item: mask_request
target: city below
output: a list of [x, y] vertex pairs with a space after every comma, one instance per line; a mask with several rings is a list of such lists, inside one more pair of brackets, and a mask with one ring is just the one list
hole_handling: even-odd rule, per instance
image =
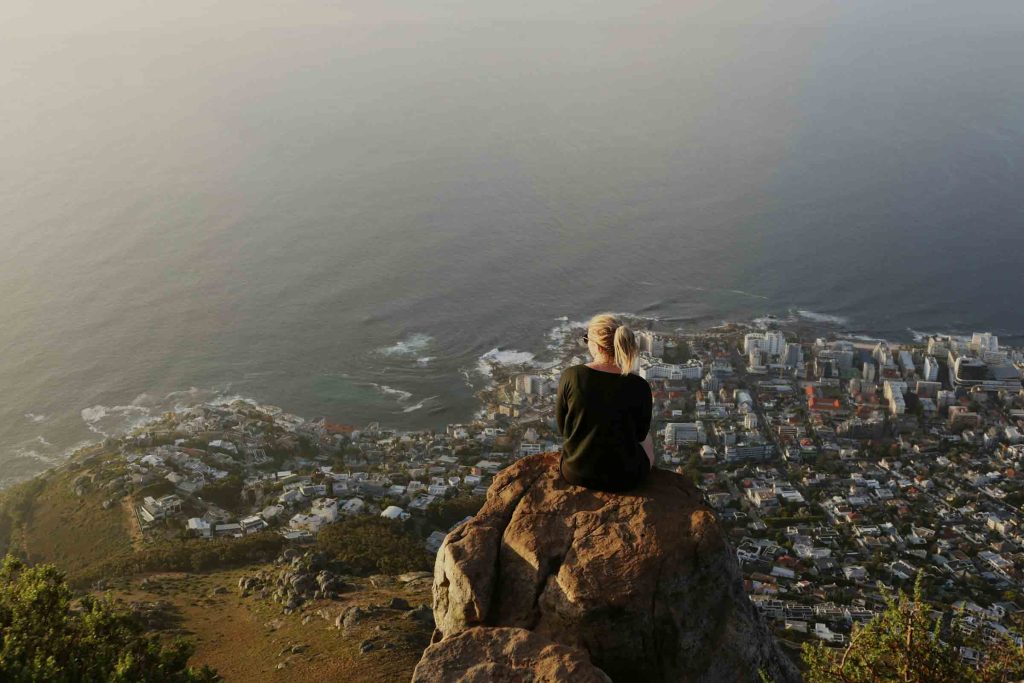
[[[1024, 611], [1024, 394], [1021, 382], [1024, 354], [985, 332], [963, 337], [933, 336], [909, 345], [845, 337], [834, 330], [818, 330], [769, 318], [754, 325], [728, 324], [698, 333], [640, 331], [640, 375], [649, 381], [654, 397], [653, 433], [658, 466], [692, 477], [733, 541], [749, 595], [780, 638], [795, 643], [817, 638], [838, 646], [847, 642], [854, 622], [865, 622], [884, 607], [886, 596], [919, 580], [939, 619], [961, 612], [958, 624], [985, 641], [1008, 635], [1020, 644]], [[562, 369], [590, 359], [568, 331], [552, 364], [494, 367], [494, 381], [479, 394], [482, 408], [475, 420], [439, 431], [395, 432], [379, 426], [306, 419], [254, 402], [207, 403], [171, 413], [72, 458], [83, 488], [101, 482], [110, 492], [103, 505], [108, 508], [132, 493], [131, 521], [141, 539], [173, 539], [183, 534], [214, 538], [275, 532], [298, 544], [313, 540], [321, 529], [347, 516], [374, 515], [403, 521], [419, 517], [424, 546], [435, 554], [449, 529], [430, 527], [428, 511], [446, 498], [482, 499], [495, 473], [524, 456], [560, 449], [553, 408]]]

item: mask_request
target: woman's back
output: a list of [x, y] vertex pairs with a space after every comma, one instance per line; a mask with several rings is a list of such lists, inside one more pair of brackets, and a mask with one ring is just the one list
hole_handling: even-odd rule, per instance
[[563, 476], [572, 483], [608, 491], [621, 491], [635, 486], [647, 473], [651, 465], [641, 445], [650, 430], [652, 401], [650, 388], [646, 380], [636, 375], [605, 372], [582, 364], [567, 369], [561, 377], [556, 405], [556, 419], [564, 440], [561, 465]]

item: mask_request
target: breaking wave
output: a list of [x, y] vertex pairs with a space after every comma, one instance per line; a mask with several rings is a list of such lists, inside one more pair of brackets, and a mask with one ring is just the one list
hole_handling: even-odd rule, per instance
[[423, 333], [414, 333], [390, 346], [378, 348], [377, 353], [384, 356], [397, 357], [420, 357], [419, 355], [430, 346], [433, 341], [433, 337]]

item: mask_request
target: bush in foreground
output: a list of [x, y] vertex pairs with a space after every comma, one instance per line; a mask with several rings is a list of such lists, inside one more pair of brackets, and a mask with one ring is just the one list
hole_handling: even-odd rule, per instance
[[0, 567], [0, 680], [12, 682], [48, 681], [53, 683], [74, 682], [132, 683], [144, 681], [154, 683], [204, 683], [220, 680], [215, 672], [207, 667], [200, 670], [190, 668], [187, 662], [193, 650], [189, 644], [180, 640], [163, 644], [157, 636], [146, 634], [144, 626], [129, 612], [119, 610], [105, 600], [84, 597], [73, 606], [73, 596], [61, 572], [51, 565], [28, 566], [8, 555]]
[[[802, 657], [806, 668], [804, 683], [1007, 683], [1024, 679], [1024, 651], [1009, 639], [986, 645], [959, 635], [956, 617], [948, 635], [941, 635], [941, 623], [932, 624], [929, 605], [923, 600], [919, 575], [912, 599], [901, 591], [896, 597], [889, 597], [886, 610], [853, 632], [848, 646], [840, 651], [822, 644], [805, 644]], [[980, 661], [972, 665], [961, 656], [961, 647], [967, 647], [980, 656]]]

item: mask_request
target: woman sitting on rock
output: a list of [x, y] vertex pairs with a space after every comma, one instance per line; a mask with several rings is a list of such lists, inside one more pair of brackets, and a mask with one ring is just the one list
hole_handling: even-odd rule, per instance
[[633, 332], [612, 314], [602, 314], [590, 319], [587, 333], [583, 338], [593, 359], [590, 363], [569, 367], [561, 376], [556, 404], [556, 421], [564, 440], [559, 467], [563, 478], [570, 483], [601, 491], [620, 492], [636, 487], [654, 466], [653, 445], [649, 432], [652, 418], [652, 395], [648, 382], [632, 372], [638, 356], [638, 346]]

